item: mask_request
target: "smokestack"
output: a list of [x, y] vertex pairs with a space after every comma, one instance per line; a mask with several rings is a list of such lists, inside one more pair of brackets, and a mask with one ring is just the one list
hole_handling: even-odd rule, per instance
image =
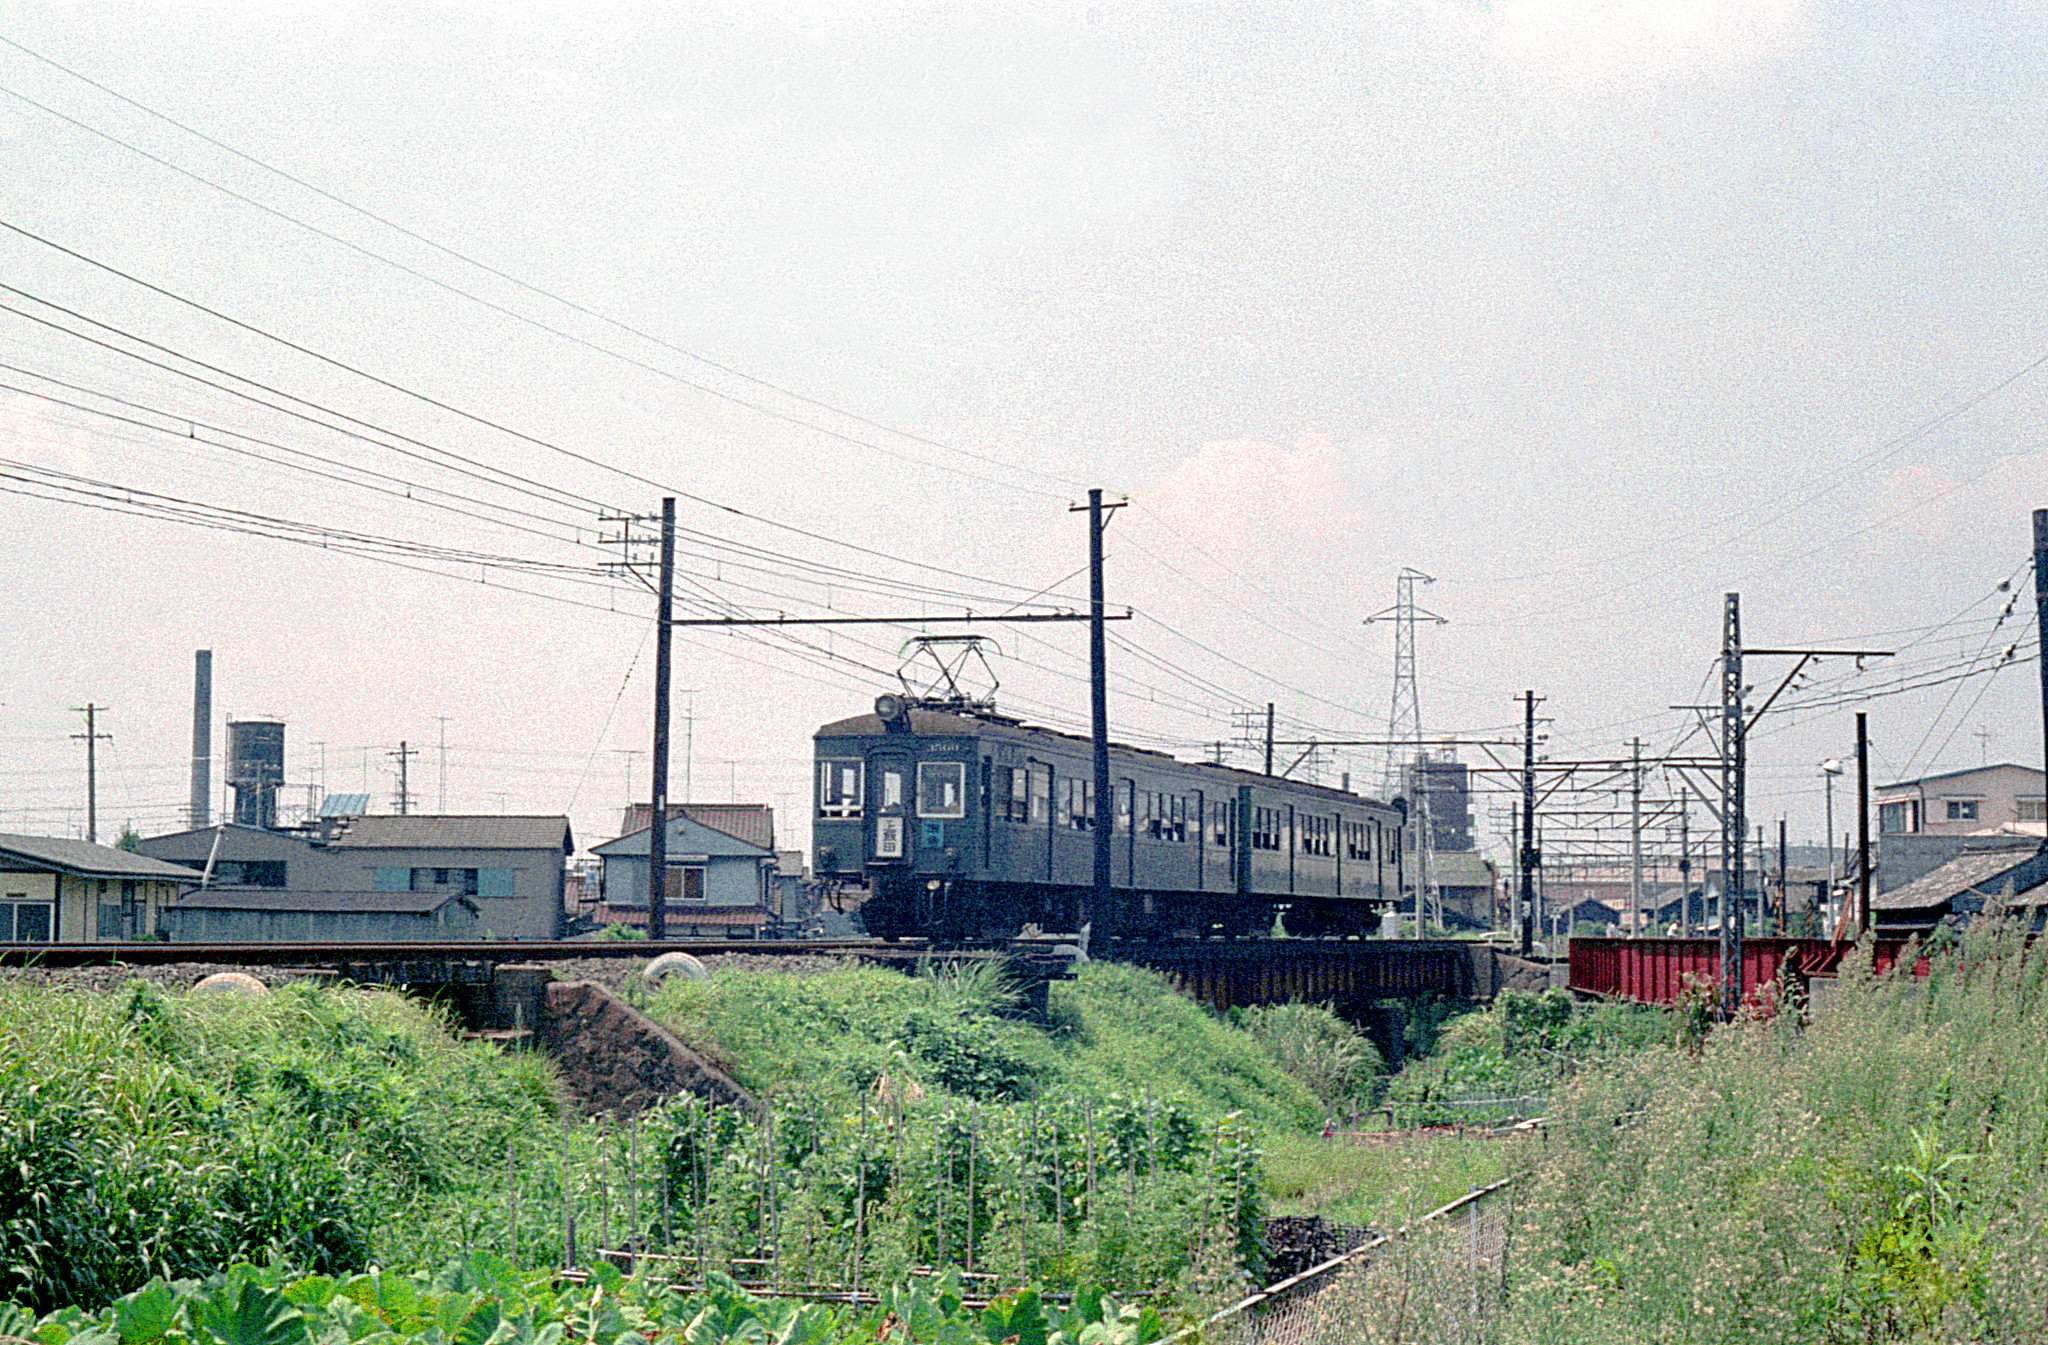
[[189, 808], [190, 824], [195, 829], [210, 826], [211, 658], [211, 650], [195, 650], [193, 741]]

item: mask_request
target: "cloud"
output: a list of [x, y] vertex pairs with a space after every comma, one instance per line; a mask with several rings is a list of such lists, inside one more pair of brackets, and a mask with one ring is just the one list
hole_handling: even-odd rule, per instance
[[1510, 0], [1490, 7], [1492, 23], [1488, 44], [1496, 59], [1578, 87], [1622, 81], [1653, 81], [1697, 69], [1732, 65], [1754, 60], [1775, 49], [1804, 6], [1804, 0]]

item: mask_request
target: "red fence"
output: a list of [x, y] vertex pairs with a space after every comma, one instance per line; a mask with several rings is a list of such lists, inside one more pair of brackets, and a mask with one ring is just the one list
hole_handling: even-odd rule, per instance
[[[1673, 1004], [1684, 978], [1692, 974], [1713, 985], [1719, 973], [1719, 940], [1694, 938], [1574, 938], [1570, 944], [1570, 988], [1574, 991], [1646, 1003]], [[1813, 976], [1832, 976], [1856, 945], [1821, 939], [1775, 938], [1744, 938], [1740, 950], [1742, 996], [1747, 999], [1759, 988], [1789, 976], [1803, 988]], [[1884, 972], [1895, 964], [1906, 942], [1900, 939], [1878, 939], [1873, 948], [1876, 971]], [[1916, 974], [1925, 974], [1925, 962], [1915, 968]]]

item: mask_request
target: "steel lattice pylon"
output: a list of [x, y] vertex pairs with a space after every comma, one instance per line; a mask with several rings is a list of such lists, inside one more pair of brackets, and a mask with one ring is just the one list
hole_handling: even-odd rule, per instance
[[[1407, 566], [1397, 574], [1397, 599], [1395, 605], [1365, 619], [1367, 623], [1390, 620], [1395, 624], [1394, 681], [1388, 735], [1389, 744], [1410, 743], [1412, 767], [1419, 786], [1413, 792], [1416, 867], [1416, 936], [1423, 935], [1425, 906], [1442, 918], [1435, 883], [1434, 840], [1415, 660], [1415, 626], [1418, 619], [1446, 625], [1446, 619], [1417, 606], [1414, 599], [1415, 582], [1434, 583], [1433, 577]], [[1390, 745], [1385, 785], [1389, 797], [1402, 789], [1400, 747]]]

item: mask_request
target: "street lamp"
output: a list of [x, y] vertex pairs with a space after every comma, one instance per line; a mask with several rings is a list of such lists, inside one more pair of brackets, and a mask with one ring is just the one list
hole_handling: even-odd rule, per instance
[[1819, 764], [1823, 773], [1828, 856], [1828, 883], [1826, 897], [1822, 904], [1824, 920], [1828, 917], [1828, 909], [1835, 897], [1836, 875], [1835, 848], [1833, 842], [1832, 811], [1832, 783], [1834, 778], [1843, 772], [1842, 763], [1836, 759], [1828, 759]]

